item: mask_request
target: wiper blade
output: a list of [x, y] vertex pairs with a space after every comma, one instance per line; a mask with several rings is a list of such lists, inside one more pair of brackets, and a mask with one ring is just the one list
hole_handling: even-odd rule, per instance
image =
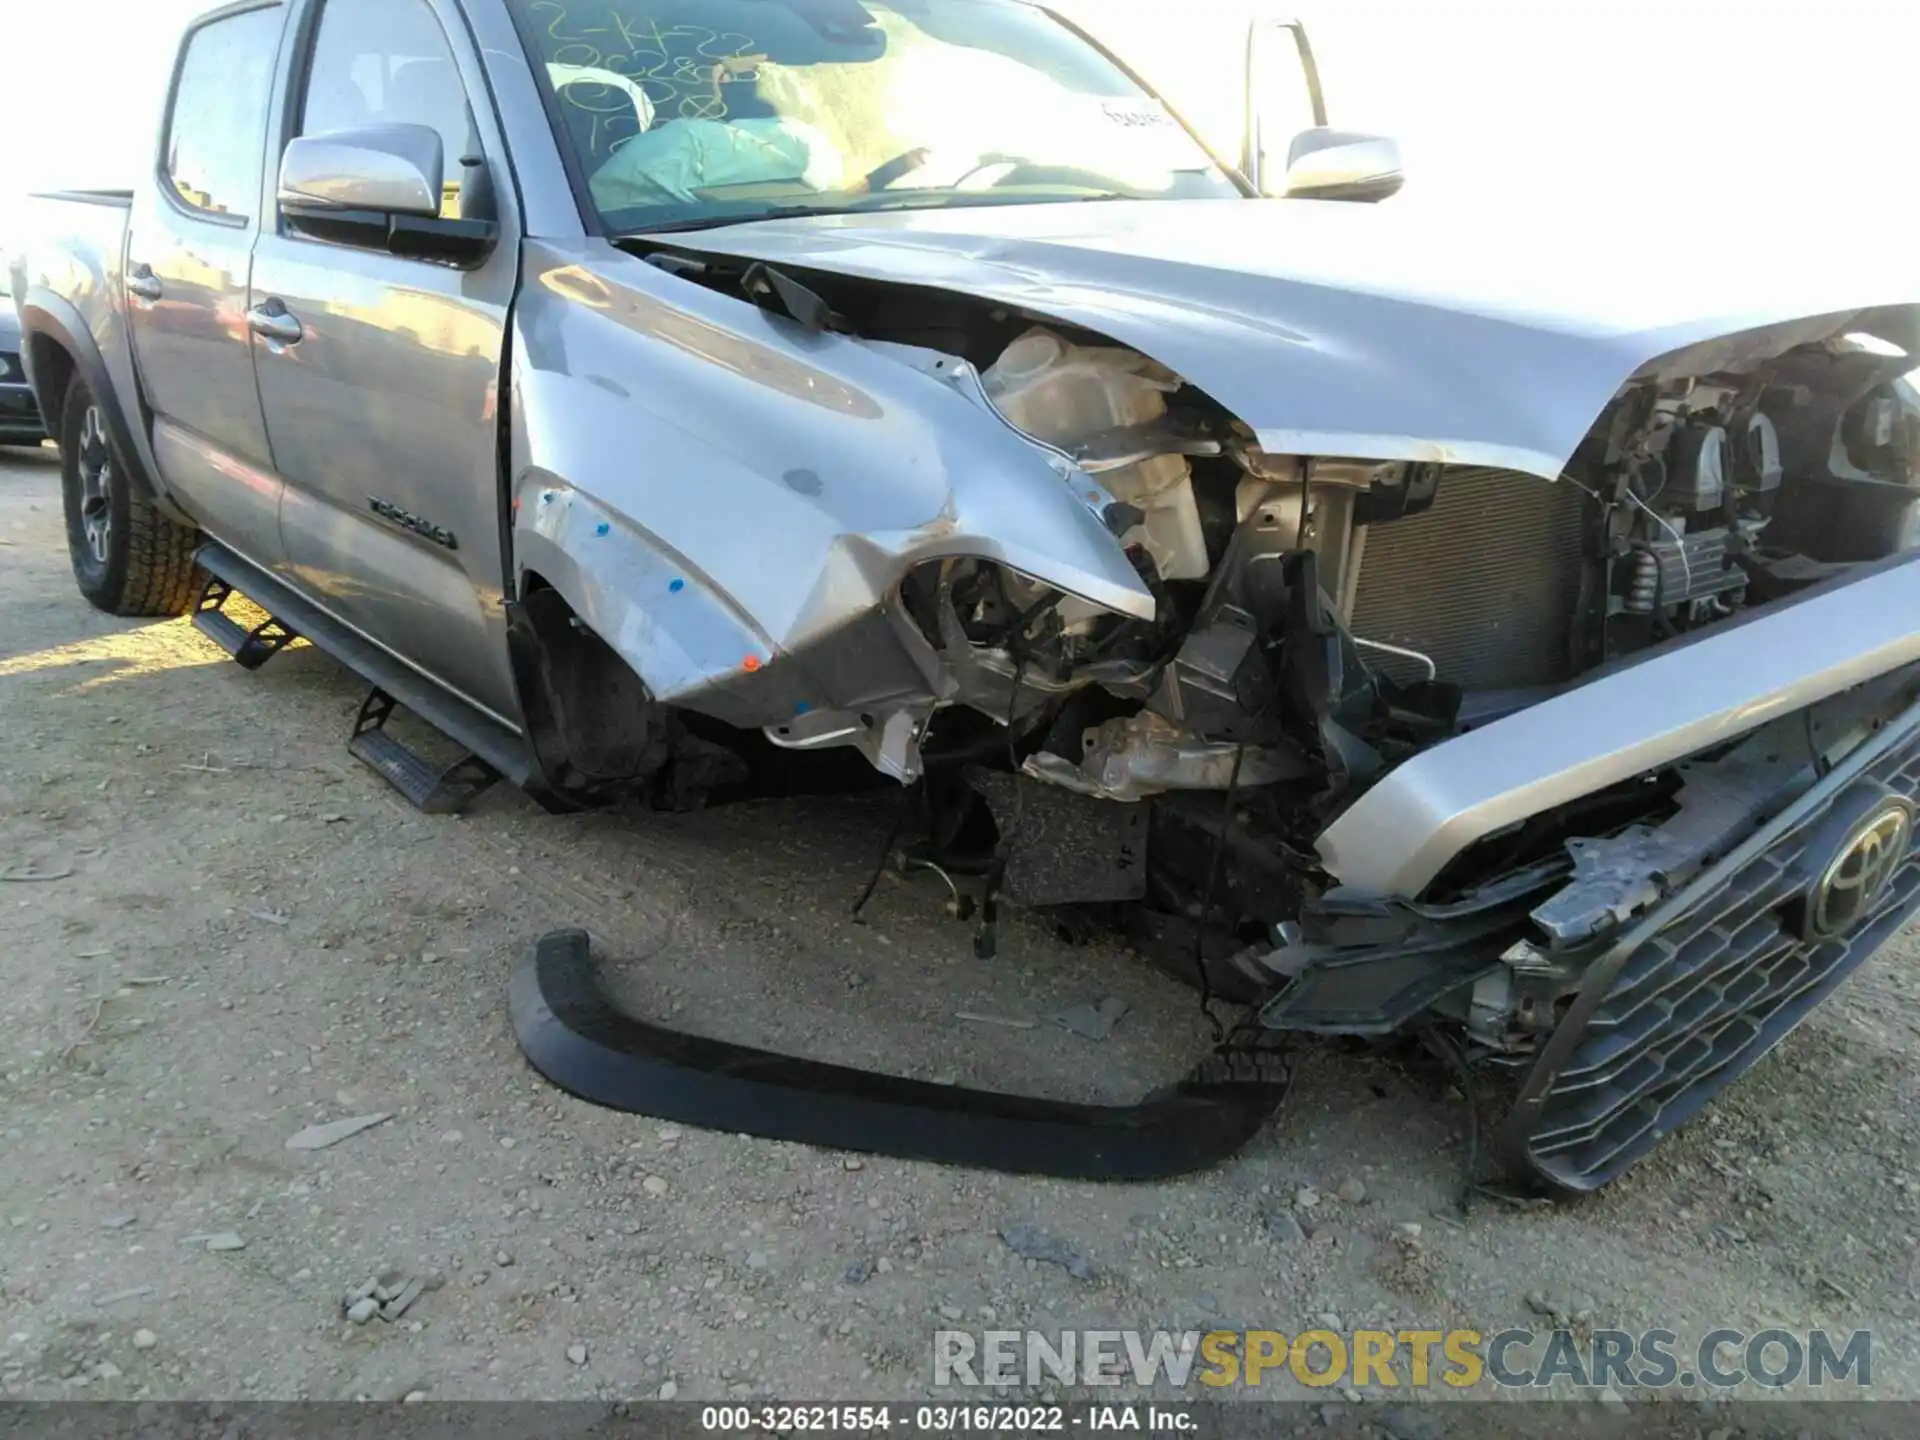
[[733, 215], [709, 215], [664, 222], [617, 235], [616, 240], [641, 239], [654, 235], [693, 232], [771, 220], [814, 217], [858, 213], [854, 207], [792, 205]]
[[648, 226], [614, 236], [616, 240], [642, 240], [656, 235], [693, 232], [768, 221], [911, 211], [977, 208], [1053, 203], [1078, 203], [1133, 200], [1140, 198], [1118, 191], [1053, 196], [970, 194], [906, 195], [885, 197], [866, 203], [835, 205], [784, 205], [745, 214], [691, 217]]

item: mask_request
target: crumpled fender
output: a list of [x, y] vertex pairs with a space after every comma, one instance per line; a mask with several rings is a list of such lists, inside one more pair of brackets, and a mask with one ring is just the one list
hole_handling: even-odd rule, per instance
[[[1061, 458], [1016, 433], [939, 372], [950, 359], [818, 333], [620, 253], [596, 247], [590, 271], [579, 248], [536, 242], [515, 320], [511, 462], [515, 571], [538, 574], [620, 653], [659, 699], [748, 726], [780, 723], [802, 706], [860, 705], [878, 694], [928, 693], [932, 679], [910, 641], [878, 620], [904, 574], [918, 563], [946, 556], [983, 556], [1117, 612], [1151, 619], [1155, 601], [1098, 514], [1112, 496]], [[824, 654], [860, 624], [870, 627], [857, 668]]]

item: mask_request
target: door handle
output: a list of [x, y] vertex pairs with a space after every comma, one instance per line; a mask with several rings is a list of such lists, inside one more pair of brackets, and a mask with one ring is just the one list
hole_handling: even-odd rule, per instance
[[147, 264], [136, 264], [131, 269], [126, 279], [126, 287], [129, 292], [140, 298], [151, 301], [158, 301], [164, 293], [162, 284]]
[[287, 345], [298, 344], [304, 336], [304, 328], [298, 318], [288, 312], [283, 301], [272, 299], [248, 312], [248, 322], [253, 333], [267, 340]]

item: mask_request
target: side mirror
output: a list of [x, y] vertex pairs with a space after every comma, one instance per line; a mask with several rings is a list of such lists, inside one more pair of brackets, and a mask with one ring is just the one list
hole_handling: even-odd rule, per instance
[[441, 212], [445, 149], [439, 133], [430, 127], [406, 124], [386, 124], [321, 133], [291, 140], [284, 153], [279, 174], [279, 202], [283, 212], [292, 215], [353, 211], [432, 218]]
[[384, 251], [399, 256], [470, 267], [484, 261], [498, 242], [499, 226], [490, 219], [443, 217], [445, 158], [441, 135], [431, 127], [408, 124], [383, 124], [331, 131], [290, 141], [283, 156], [278, 181], [278, 205], [290, 228], [318, 239]]
[[1286, 167], [1276, 192], [1286, 198], [1376, 202], [1396, 194], [1404, 185], [1404, 173], [1398, 144], [1392, 138], [1337, 130], [1322, 126], [1299, 133], [1290, 144]]

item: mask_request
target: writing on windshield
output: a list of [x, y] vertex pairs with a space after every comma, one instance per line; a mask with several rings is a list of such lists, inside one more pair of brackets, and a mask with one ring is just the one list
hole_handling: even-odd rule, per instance
[[1142, 198], [1231, 195], [1232, 185], [1175, 119], [1100, 51], [1038, 9], [1004, 0], [515, 0], [536, 72], [549, 89], [558, 136], [573, 158], [592, 206], [611, 229], [696, 219], [741, 219], [796, 206], [827, 209], [904, 201], [933, 204], [1073, 199], [1117, 194]]

